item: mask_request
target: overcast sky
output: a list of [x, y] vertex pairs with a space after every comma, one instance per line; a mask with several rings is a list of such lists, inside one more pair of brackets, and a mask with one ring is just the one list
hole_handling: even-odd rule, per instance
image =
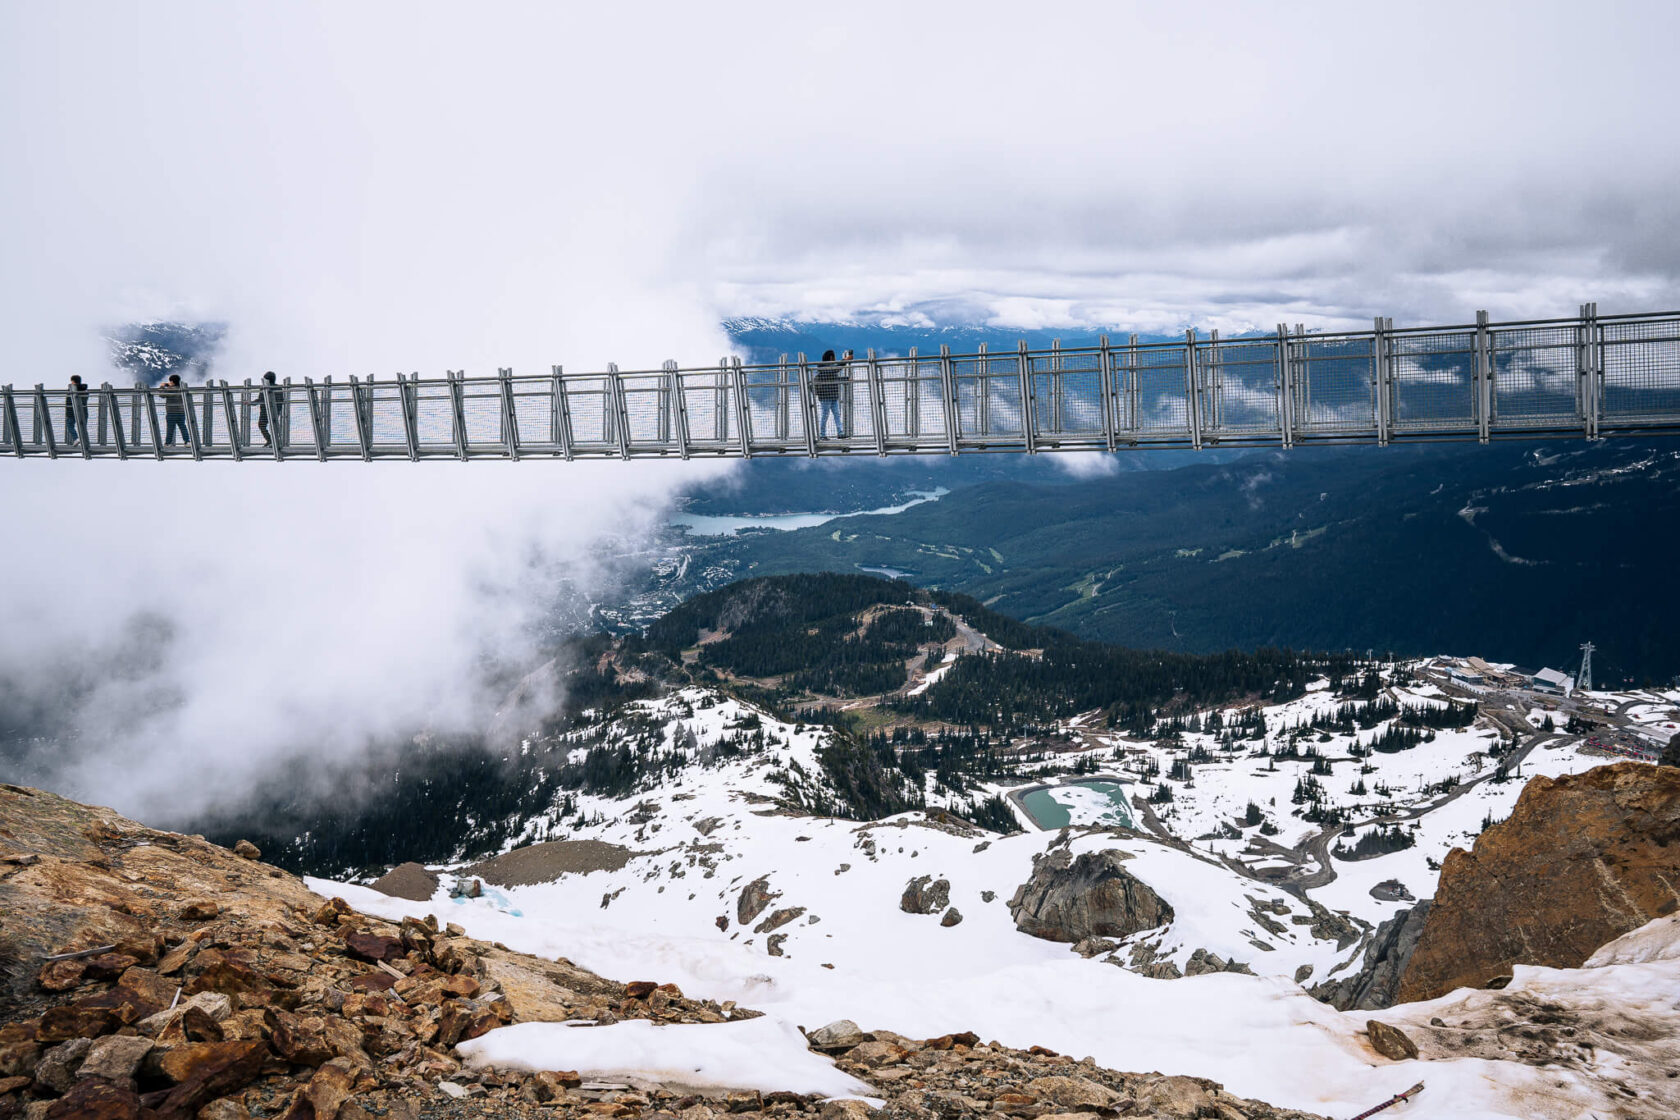
[[[100, 327], [154, 317], [228, 322], [221, 376], [517, 370], [710, 361], [728, 349], [721, 317], [779, 315], [1152, 330], [1358, 324], [1381, 312], [1401, 322], [1562, 314], [1593, 298], [1608, 312], [1680, 306], [1674, 53], [1680, 6], [1670, 3], [833, 4], [63, 3], [0, 0], [0, 382], [62, 384], [72, 371], [105, 376]], [[416, 723], [482, 726], [484, 699], [464, 687], [480, 650], [519, 651], [533, 608], [562, 573], [591, 579], [604, 552], [631, 550], [693, 467], [57, 463], [0, 464], [0, 676], [40, 688], [129, 646], [137, 619], [167, 619], [176, 637], [147, 648], [158, 664], [95, 695], [99, 734], [79, 763], [78, 789], [146, 814], [183, 813], [238, 786], [248, 766], [341, 752]]]

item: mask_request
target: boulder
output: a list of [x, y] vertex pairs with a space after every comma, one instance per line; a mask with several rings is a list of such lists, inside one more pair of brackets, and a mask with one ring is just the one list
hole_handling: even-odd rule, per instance
[[955, 907], [951, 907], [945, 911], [940, 921], [940, 925], [947, 928], [955, 926], [963, 921], [963, 916], [959, 910]]
[[1009, 906], [1019, 931], [1048, 940], [1074, 944], [1093, 937], [1122, 938], [1172, 921], [1173, 908], [1147, 885], [1127, 872], [1122, 865], [1128, 854], [1115, 850], [1083, 853], [1076, 858], [1065, 848], [1035, 859], [1033, 874], [1012, 896]]
[[241, 839], [234, 846], [232, 850], [237, 857], [252, 861], [261, 860], [262, 852], [254, 843], [246, 839]]
[[1419, 1053], [1417, 1046], [1404, 1032], [1397, 1027], [1371, 1019], [1367, 1024], [1367, 1035], [1374, 1049], [1383, 1056], [1396, 1061], [1416, 1059]]
[[753, 929], [753, 933], [767, 933], [775, 930], [795, 920], [806, 913], [806, 907], [791, 907], [778, 909], [774, 911]]
[[1311, 995], [1341, 1010], [1376, 1010], [1393, 1006], [1400, 979], [1421, 935], [1432, 901], [1426, 899], [1413, 907], [1398, 911], [1378, 927], [1367, 944], [1360, 970], [1353, 975], [1317, 985], [1311, 989]]
[[757, 917], [775, 898], [780, 897], [779, 892], [770, 891], [768, 885], [768, 876], [762, 876], [742, 887], [737, 904], [737, 924], [741, 926], [749, 926]]
[[830, 1023], [810, 1033], [806, 1038], [811, 1048], [827, 1052], [845, 1051], [865, 1042], [865, 1036], [857, 1024], [850, 1020], [842, 1019]]
[[910, 880], [903, 891], [900, 902], [900, 909], [906, 913], [919, 914], [932, 914], [944, 909], [949, 905], [950, 884], [946, 879], [923, 875]]
[[1092, 1110], [1101, 1108], [1116, 1109], [1126, 1100], [1121, 1094], [1085, 1077], [1075, 1076], [1046, 1076], [1029, 1081], [1025, 1087], [1027, 1092], [1042, 1100], [1048, 1100], [1066, 1110]]
[[1431, 999], [1461, 987], [1479, 987], [1523, 964], [1575, 969], [1606, 942], [1680, 908], [1680, 769], [1623, 761], [1559, 779], [1535, 778], [1526, 785], [1509, 819], [1484, 831], [1469, 852], [1456, 848], [1445, 858], [1435, 898], [1395, 994], [1399, 1003]]
[[256, 1077], [269, 1055], [268, 1047], [259, 1039], [213, 1043], [196, 1043], [180, 1046], [161, 1055], [155, 1065], [159, 1074], [174, 1085], [154, 1108], [159, 1120], [193, 1117], [197, 1110], [209, 1101], [237, 1092]]
[[42, 1054], [34, 1069], [34, 1079], [37, 1084], [55, 1093], [63, 1094], [69, 1090], [76, 1080], [76, 1073], [93, 1045], [92, 1040], [80, 1038], [65, 1042], [48, 1050]]
[[398, 865], [370, 885], [372, 889], [392, 897], [421, 902], [429, 901], [437, 891], [439, 876], [418, 863], [408, 862]]

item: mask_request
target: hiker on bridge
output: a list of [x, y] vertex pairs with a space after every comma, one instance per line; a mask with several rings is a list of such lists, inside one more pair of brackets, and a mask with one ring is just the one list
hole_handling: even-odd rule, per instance
[[171, 373], [159, 387], [159, 391], [164, 396], [166, 421], [166, 446], [174, 446], [176, 433], [178, 430], [183, 443], [192, 443], [187, 426], [187, 390], [183, 385], [179, 374]]
[[88, 398], [90, 390], [80, 375], [72, 375], [65, 398], [64, 426], [67, 445], [74, 446], [85, 436], [83, 421], [86, 415]]
[[258, 407], [257, 426], [266, 446], [274, 446], [270, 428], [270, 399], [274, 399], [275, 417], [275, 424], [278, 428], [278, 414], [282, 407], [280, 401], [276, 375], [273, 371], [267, 371], [262, 377], [257, 400]]
[[[816, 372], [813, 387], [819, 410], [819, 438], [827, 438], [828, 420], [833, 417], [836, 439], [845, 437], [840, 408], [842, 382], [848, 378], [845, 361], [836, 360], [835, 350], [825, 350]], [[851, 352], [847, 351], [846, 359], [850, 360]]]

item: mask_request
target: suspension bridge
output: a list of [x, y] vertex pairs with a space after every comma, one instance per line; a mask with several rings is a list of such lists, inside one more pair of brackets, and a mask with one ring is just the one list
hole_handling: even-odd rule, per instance
[[1604, 315], [1587, 303], [1574, 318], [1493, 323], [1483, 311], [1470, 324], [1397, 328], [1386, 318], [1364, 331], [1312, 332], [1280, 325], [1275, 333], [1227, 338], [1190, 331], [1173, 342], [1100, 339], [1096, 346], [987, 352], [881, 355], [872, 350], [827, 364], [800, 354], [760, 365], [729, 357], [706, 367], [567, 372], [558, 365], [542, 376], [500, 369], [494, 377], [403, 375], [162, 386], [59, 388], [0, 386], [0, 457], [227, 460], [607, 459], [1055, 452], [1460, 440], [1579, 438], [1680, 433], [1680, 312]]

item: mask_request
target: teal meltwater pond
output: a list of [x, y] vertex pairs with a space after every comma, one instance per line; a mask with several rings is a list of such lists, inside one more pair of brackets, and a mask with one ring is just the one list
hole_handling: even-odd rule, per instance
[[1117, 825], [1135, 828], [1126, 785], [1110, 780], [1097, 779], [1089, 781], [1077, 782], [1031, 791], [1020, 798], [1020, 803], [1038, 827], [1049, 830], [1071, 825]]

